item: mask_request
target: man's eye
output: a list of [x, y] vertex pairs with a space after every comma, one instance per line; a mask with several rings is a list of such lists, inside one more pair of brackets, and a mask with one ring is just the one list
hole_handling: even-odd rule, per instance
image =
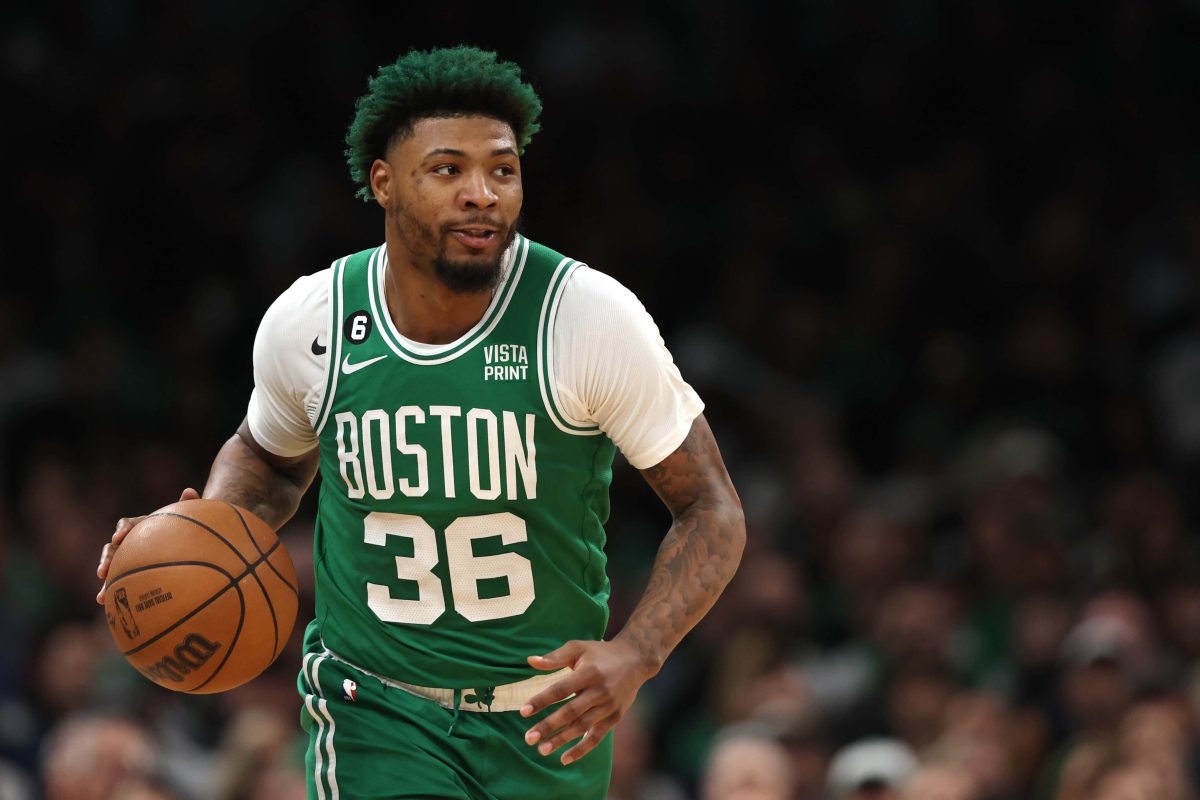
[[510, 176], [516, 174], [514, 168], [508, 165], [503, 165], [496, 168], [495, 172], [499, 175], [504, 176]]
[[457, 174], [458, 170], [454, 165], [447, 164], [436, 167], [433, 171], [435, 174], [444, 175], [452, 175]]

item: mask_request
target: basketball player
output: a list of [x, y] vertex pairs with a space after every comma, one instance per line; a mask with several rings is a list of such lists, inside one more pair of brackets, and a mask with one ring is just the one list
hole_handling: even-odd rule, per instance
[[[615, 281], [516, 232], [524, 194], [520, 156], [537, 127], [541, 103], [516, 66], [477, 49], [460, 47], [408, 54], [373, 77], [347, 135], [349, 167], [363, 199], [374, 199], [385, 211], [385, 242], [296, 281], [265, 313], [254, 348], [255, 387], [245, 422], [218, 453], [203, 494], [247, 507], [277, 528], [290, 518], [319, 468], [322, 478], [315, 538], [316, 619], [307, 627], [300, 685], [307, 731], [310, 798], [603, 798], [611, 771], [611, 732], [645, 682], [716, 600], [737, 567], [745, 537], [741, 509], [695, 392], [682, 380], [651, 319], [633, 295]], [[617, 447], [644, 475], [674, 516], [642, 600], [618, 634], [604, 642], [610, 589], [603, 550], [612, 460]], [[122, 520], [103, 555], [98, 575], [105, 577], [112, 553], [137, 519]]]

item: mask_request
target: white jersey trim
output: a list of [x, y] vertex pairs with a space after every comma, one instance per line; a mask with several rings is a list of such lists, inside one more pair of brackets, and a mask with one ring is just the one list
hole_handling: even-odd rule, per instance
[[389, 266], [386, 246], [381, 246], [372, 257], [369, 267], [368, 280], [369, 302], [384, 339], [390, 349], [401, 358], [416, 365], [438, 365], [454, 360], [468, 352], [487, 337], [503, 317], [521, 279], [529, 247], [528, 240], [518, 235], [504, 255], [503, 277], [490, 305], [479, 322], [456, 341], [430, 349], [430, 355], [423, 354], [420, 347], [406, 349], [412, 342], [400, 333], [387, 309], [385, 280]]
[[598, 427], [586, 428], [580, 425], [574, 425], [561, 414], [557, 388], [548, 367], [553, 361], [553, 325], [562, 289], [580, 263], [564, 257], [556, 267], [548, 286], [541, 309], [537, 328], [536, 363], [540, 392], [548, 415], [557, 428], [564, 433], [579, 436], [593, 436], [601, 433]]
[[[616, 280], [571, 259], [564, 259], [556, 268], [538, 316], [539, 333], [534, 358], [542, 401], [554, 426], [573, 435], [608, 435], [632, 465], [641, 470], [657, 463], [679, 447], [704, 404], [682, 378], [652, 319], [634, 295]], [[247, 413], [252, 434], [267, 451], [288, 457], [311, 451], [329, 418], [344, 349], [340, 317], [344, 315], [345, 259], [340, 259], [328, 269], [298, 280], [273, 303], [260, 325], [254, 348], [255, 386]], [[413, 342], [415, 353], [445, 358], [444, 345], [430, 346]], [[323, 355], [308, 346], [316, 333], [328, 334], [328, 348]], [[511, 269], [523, 270], [527, 241], [522, 237], [520, 252], [514, 252]]]
[[330, 319], [327, 352], [331, 357], [326, 367], [328, 372], [327, 392], [322, 402], [323, 407], [313, 432], [319, 437], [326, 423], [335, 398], [340, 370], [337, 366], [341, 363], [342, 340], [340, 325], [341, 310], [344, 306], [344, 273], [348, 257], [344, 257], [334, 265], [334, 283], [336, 287], [336, 296], [330, 304]]

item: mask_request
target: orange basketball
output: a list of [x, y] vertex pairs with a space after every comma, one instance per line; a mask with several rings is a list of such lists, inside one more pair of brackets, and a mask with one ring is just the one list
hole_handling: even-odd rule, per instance
[[123, 656], [149, 680], [174, 691], [205, 694], [225, 691], [253, 679], [277, 658], [292, 631], [298, 607], [298, 585], [292, 561], [272, 528], [254, 514], [221, 500], [186, 500], [161, 508], [132, 528], [114, 555], [108, 576], [104, 607], [111, 633]]

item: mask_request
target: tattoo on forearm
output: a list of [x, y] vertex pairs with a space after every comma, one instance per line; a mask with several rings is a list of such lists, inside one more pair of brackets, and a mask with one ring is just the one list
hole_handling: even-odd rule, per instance
[[741, 507], [727, 475], [707, 422], [701, 416], [679, 449], [660, 464], [644, 471], [645, 477], [676, 517], [658, 552], [646, 591], [620, 635], [629, 639], [655, 668], [713, 605], [733, 575], [740, 560], [745, 538]]
[[215, 458], [204, 496], [219, 498], [250, 510], [276, 529], [286, 522], [295, 512], [312, 476], [303, 463], [298, 463], [295, 469], [285, 472], [269, 464], [238, 436], [234, 436], [221, 449]]

